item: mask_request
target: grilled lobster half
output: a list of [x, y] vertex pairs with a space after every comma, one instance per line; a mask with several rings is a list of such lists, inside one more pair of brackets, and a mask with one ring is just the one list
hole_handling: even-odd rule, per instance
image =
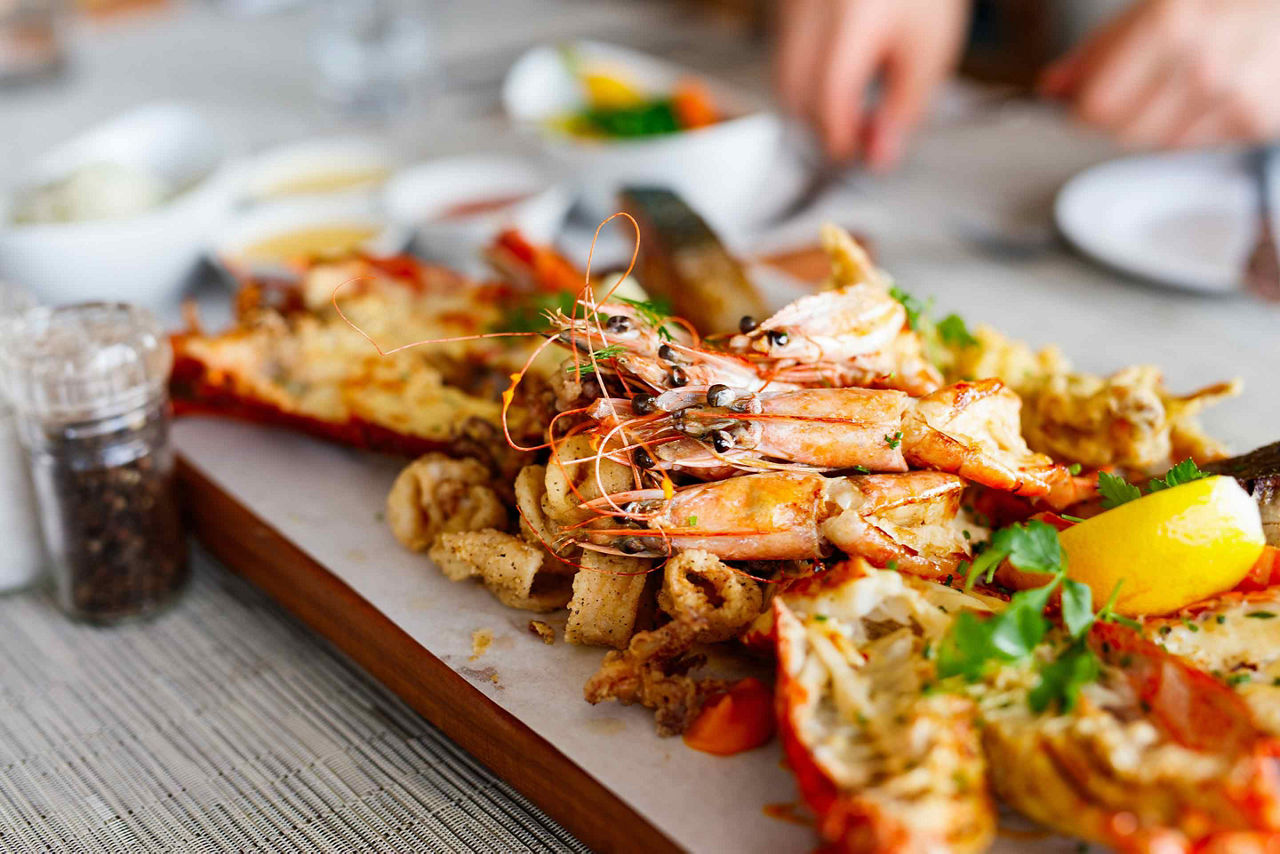
[[[993, 796], [1050, 828], [1124, 851], [1270, 851], [1280, 846], [1280, 782], [1275, 761], [1277, 743], [1256, 724], [1246, 703], [1224, 683], [1125, 626], [1099, 622], [1087, 638], [1098, 659], [1098, 673], [1070, 710], [1034, 712], [1028, 698], [1038, 679], [1029, 662], [996, 667], [976, 683], [938, 688], [931, 653], [960, 610], [985, 611], [993, 601], [854, 563], [818, 585], [780, 593], [773, 602], [779, 663], [778, 710], [786, 753], [804, 796], [818, 816], [818, 830], [836, 850], [915, 852], [984, 850], [996, 827]], [[1055, 629], [1037, 652], [1042, 659], [1068, 640]]]
[[[491, 251], [507, 280], [482, 283], [408, 257], [378, 259], [361, 257], [305, 265], [296, 281], [246, 282], [237, 299], [236, 323], [223, 333], [207, 334], [195, 323], [173, 338], [175, 361], [171, 385], [176, 412], [215, 414], [280, 425], [343, 444], [406, 456], [435, 451], [477, 457], [500, 471], [515, 471], [520, 459], [502, 436], [501, 395], [513, 371], [519, 370], [536, 338], [475, 338], [480, 334], [506, 329], [522, 311], [536, 317], [541, 303], [582, 282], [562, 260], [508, 232]], [[512, 436], [518, 439], [537, 436], [538, 394], [546, 392], [534, 376], [522, 384], [520, 406], [513, 407]], [[332, 303], [335, 292], [343, 313], [384, 350], [424, 339], [434, 343], [383, 356], [338, 314]]]

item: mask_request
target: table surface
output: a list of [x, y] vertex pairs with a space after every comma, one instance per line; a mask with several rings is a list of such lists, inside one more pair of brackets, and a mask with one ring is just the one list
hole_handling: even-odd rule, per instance
[[[94, 850], [582, 850], [581, 846], [311, 634], [205, 556], [197, 556], [193, 587], [177, 605], [154, 621], [103, 631], [62, 621], [39, 591], [0, 599], [0, 849]], [[935, 295], [942, 312], [956, 310], [1041, 345], [1059, 341], [1082, 369], [1107, 372], [1138, 361], [1163, 365], [1171, 387], [1183, 391], [1230, 376], [1244, 376], [1247, 396], [1210, 413], [1211, 430], [1240, 450], [1271, 440], [1280, 417], [1280, 336], [1274, 334], [1280, 310], [1242, 298], [1208, 299], [1158, 290], [1094, 268], [1058, 247], [1049, 226], [1053, 193], [1071, 173], [1115, 154], [1108, 143], [1071, 127], [1047, 106], [1012, 103], [997, 109], [957, 109], [953, 96], [898, 174], [849, 180], [766, 242], [811, 242], [818, 222], [829, 219], [872, 235], [883, 263], [908, 290]], [[348, 128], [315, 99], [307, 41], [310, 9], [249, 21], [222, 17], [209, 4], [174, 4], [161, 11], [84, 26], [74, 31], [75, 61], [69, 77], [54, 86], [0, 93], [0, 117], [19, 133], [0, 134], [0, 164], [19, 164], [94, 122], [148, 99], [183, 98], [204, 108], [238, 151]], [[431, 5], [448, 88], [409, 116], [375, 129], [410, 159], [476, 149], [524, 151], [528, 143], [508, 130], [497, 107], [497, 85], [508, 63], [529, 43], [583, 35], [640, 46], [747, 87], [763, 87], [767, 74], [760, 47], [731, 32], [713, 30], [659, 4], [557, 0], [488, 0]], [[762, 245], [748, 230], [733, 239], [748, 252]]]

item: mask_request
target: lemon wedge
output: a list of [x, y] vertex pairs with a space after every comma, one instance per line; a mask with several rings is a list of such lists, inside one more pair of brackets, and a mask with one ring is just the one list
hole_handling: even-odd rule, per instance
[[1127, 616], [1166, 614], [1236, 586], [1260, 556], [1265, 542], [1258, 506], [1234, 479], [1217, 475], [1153, 493], [1107, 511], [1061, 532], [1060, 541], [1067, 558], [1067, 576], [1090, 586], [1096, 605], [1106, 601], [1118, 583], [1123, 582], [1113, 610]]

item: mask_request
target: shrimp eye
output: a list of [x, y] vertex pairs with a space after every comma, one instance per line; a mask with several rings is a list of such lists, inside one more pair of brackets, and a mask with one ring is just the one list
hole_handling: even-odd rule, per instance
[[739, 329], [742, 334], [747, 334], [755, 330], [759, 325], [758, 321], [751, 315], [744, 315], [739, 322]]
[[658, 357], [662, 360], [669, 363], [675, 363], [677, 359], [675, 352], [668, 344], [662, 344], [658, 350]]
[[652, 413], [657, 410], [656, 399], [650, 395], [641, 394], [634, 397], [631, 402], [633, 411], [640, 415], [647, 415]]
[[733, 403], [736, 398], [735, 394], [731, 388], [723, 384], [714, 384], [708, 389], [706, 398], [709, 405], [715, 407], [726, 407]]
[[688, 384], [688, 378], [684, 370], [678, 366], [672, 368], [669, 379], [670, 384], [674, 387], [682, 387]]
[[615, 315], [608, 317], [606, 323], [606, 329], [612, 333], [619, 334], [631, 331], [632, 327], [632, 322], [630, 318], [624, 315]]
[[713, 446], [718, 453], [724, 453], [732, 449], [734, 445], [734, 441], [731, 435], [727, 432], [723, 430], [717, 430], [712, 435], [712, 442]]
[[779, 330], [770, 330], [768, 333], [768, 339], [771, 346], [785, 346], [789, 341], [789, 333]]
[[651, 469], [655, 466], [655, 462], [647, 450], [642, 447], [638, 447], [633, 454], [633, 460], [638, 467], [642, 469]]
[[633, 537], [627, 537], [618, 542], [618, 549], [624, 553], [631, 555], [636, 554], [645, 550], [645, 544], [640, 540]]

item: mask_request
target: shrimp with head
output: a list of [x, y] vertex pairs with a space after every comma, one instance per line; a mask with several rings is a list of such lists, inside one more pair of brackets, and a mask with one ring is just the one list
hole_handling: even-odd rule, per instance
[[[572, 531], [585, 549], [657, 556], [698, 548], [725, 560], [789, 560], [822, 558], [834, 549], [927, 577], [951, 575], [970, 554], [958, 521], [960, 498], [966, 484], [961, 478], [935, 472], [835, 477], [803, 472], [768, 472], [699, 484], [672, 491], [669, 497], [657, 489], [641, 489], [606, 496], [588, 503], [604, 516], [597, 525]], [[607, 512], [613, 506], [622, 512]]]

